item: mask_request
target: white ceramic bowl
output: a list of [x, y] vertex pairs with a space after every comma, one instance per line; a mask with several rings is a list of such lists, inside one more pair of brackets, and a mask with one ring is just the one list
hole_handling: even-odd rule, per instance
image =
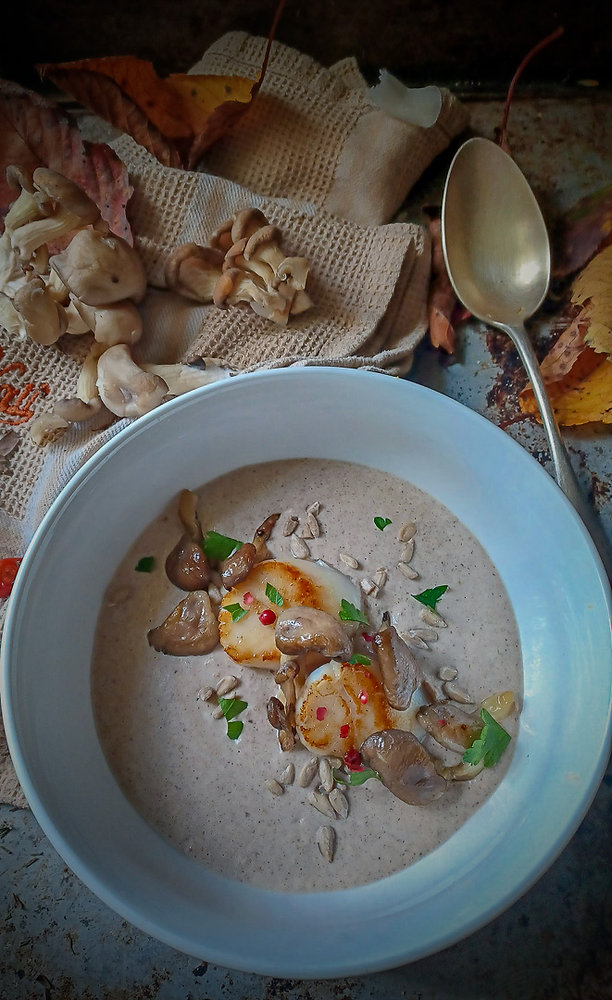
[[[609, 752], [612, 663], [609, 589], [593, 547], [578, 517], [548, 475], [515, 442], [484, 419], [437, 393], [387, 375], [326, 368], [305, 368], [258, 373], [221, 382], [172, 401], [135, 423], [95, 455], [70, 483], [49, 512], [25, 555], [8, 611], [3, 644], [3, 710], [10, 748], [25, 794], [41, 826], [66, 863], [103, 900], [133, 924], [181, 951], [233, 968], [282, 977], [319, 978], [371, 972], [407, 962], [446, 947], [498, 915], [537, 879], [569, 840], [593, 799]], [[182, 485], [199, 486], [203, 468], [211, 478], [247, 463], [298, 456], [354, 460], [403, 476], [447, 505], [481, 541], [501, 573], [518, 621], [524, 661], [524, 706], [510, 770], [498, 790], [447, 843], [406, 870], [363, 888], [320, 894], [277, 894], [225, 880], [185, 857], [158, 836], [124, 798], [109, 769], [97, 739], [90, 698], [90, 661], [95, 623], [103, 592], [127, 547]]]

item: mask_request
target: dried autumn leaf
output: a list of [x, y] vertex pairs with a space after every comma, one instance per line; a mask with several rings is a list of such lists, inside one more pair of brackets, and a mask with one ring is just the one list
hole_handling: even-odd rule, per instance
[[41, 165], [48, 166], [76, 182], [95, 201], [112, 232], [132, 243], [132, 234], [126, 215], [126, 206], [132, 193], [126, 168], [110, 146], [104, 143], [91, 143], [83, 140], [78, 127], [71, 117], [54, 104], [35, 93], [10, 82], [0, 80], [0, 211], [4, 216], [16, 193], [6, 182], [6, 167], [13, 164], [28, 172]]
[[597, 352], [612, 355], [612, 244], [597, 253], [574, 281], [571, 298], [574, 305], [583, 306], [588, 316], [588, 328], [585, 334], [585, 341]]
[[165, 165], [193, 169], [205, 150], [230, 128], [234, 121], [247, 110], [261, 82], [239, 77], [173, 74], [165, 78], [158, 77], [151, 62], [130, 56], [86, 59], [67, 63], [38, 65], [37, 69], [42, 78], [49, 78], [59, 88], [121, 131], [127, 133]]
[[[612, 353], [612, 245], [597, 254], [583, 270], [574, 283], [571, 296], [572, 303], [577, 312], [573, 320], [544, 359], [540, 367], [553, 408], [561, 425], [568, 426], [597, 421], [612, 422], [612, 365], [609, 360]], [[531, 388], [527, 386], [520, 394], [519, 401], [522, 412], [539, 416]]]
[[612, 241], [612, 183], [590, 194], [576, 203], [566, 215], [555, 240], [555, 257], [553, 270], [554, 276], [562, 278], [572, 274], [585, 265], [596, 252]]
[[[594, 422], [612, 423], [612, 362], [599, 355], [599, 362], [595, 368], [581, 380], [570, 383], [560, 382], [556, 384], [554, 392], [550, 392], [552, 406], [560, 426], [576, 426]], [[535, 405], [521, 399], [521, 409], [527, 413], [535, 413]]]

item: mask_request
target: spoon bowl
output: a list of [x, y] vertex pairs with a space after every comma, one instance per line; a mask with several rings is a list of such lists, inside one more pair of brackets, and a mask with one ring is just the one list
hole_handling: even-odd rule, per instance
[[505, 332], [513, 340], [530, 381], [540, 412], [558, 484], [578, 512], [590, 533], [609, 577], [612, 578], [612, 551], [597, 518], [577, 480], [543, 382], [534, 349], [524, 324], [539, 308], [547, 293], [551, 266], [550, 244], [544, 219], [530, 186], [514, 160], [492, 141], [477, 137], [467, 140], [457, 151], [448, 172], [442, 200], [441, 231], [444, 258], [449, 278], [457, 297], [474, 317]]

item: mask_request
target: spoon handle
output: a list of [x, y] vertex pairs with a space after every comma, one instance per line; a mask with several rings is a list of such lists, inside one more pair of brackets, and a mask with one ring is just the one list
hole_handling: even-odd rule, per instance
[[539, 409], [555, 472], [555, 478], [559, 486], [576, 510], [589, 532], [602, 561], [609, 580], [612, 581], [612, 545], [603, 530], [600, 522], [579, 483], [561, 435], [558, 424], [543, 382], [534, 348], [524, 326], [514, 326], [498, 323], [497, 326], [505, 331], [513, 340], [529, 379]]

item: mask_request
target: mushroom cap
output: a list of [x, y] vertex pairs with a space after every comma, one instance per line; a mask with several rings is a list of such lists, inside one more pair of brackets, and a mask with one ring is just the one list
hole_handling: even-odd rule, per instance
[[127, 298], [139, 303], [145, 295], [147, 281], [145, 271], [137, 251], [120, 237], [88, 229], [83, 229], [76, 233], [66, 249], [50, 258], [50, 265], [69, 289], [85, 304], [95, 306], [105, 306]]
[[64, 309], [53, 297], [47, 289], [43, 280], [39, 277], [33, 277], [16, 291], [13, 300], [14, 307], [21, 317], [26, 331], [32, 340], [46, 346], [55, 343], [66, 330], [67, 320]]
[[416, 718], [425, 731], [435, 739], [441, 746], [456, 752], [462, 752], [469, 747], [480, 734], [482, 727], [482, 723], [479, 717], [468, 714], [451, 702], [444, 700], [429, 705], [423, 706], [418, 710]]
[[219, 641], [218, 621], [208, 593], [202, 589], [191, 593], [176, 607], [161, 625], [149, 631], [147, 638], [150, 645], [156, 650], [169, 655], [203, 655], [213, 650]]
[[210, 567], [206, 556], [202, 548], [189, 533], [184, 533], [177, 544], [168, 555], [165, 564], [166, 575], [172, 584], [185, 591], [192, 591], [203, 590], [210, 581]]
[[426, 805], [436, 800], [446, 791], [447, 782], [436, 770], [433, 759], [413, 734], [405, 730], [389, 729], [376, 732], [367, 737], [361, 745], [360, 754], [363, 761], [378, 773], [384, 785], [397, 797], [408, 804], [420, 806]]
[[231, 229], [231, 238], [234, 243], [245, 237], [248, 239], [251, 235], [259, 229], [268, 225], [268, 221], [264, 214], [257, 208], [251, 207], [238, 212], [234, 217]]
[[188, 243], [173, 249], [166, 262], [164, 275], [167, 287], [179, 294], [199, 302], [212, 302], [213, 298], [215, 283], [221, 272], [224, 258], [222, 251], [212, 247], [207, 247], [194, 243]]
[[143, 371], [132, 359], [127, 345], [119, 344], [105, 350], [98, 360], [96, 382], [100, 397], [108, 409], [117, 416], [133, 418], [143, 415], [158, 406], [167, 395], [168, 387], [164, 380], [154, 374]]
[[278, 615], [275, 627], [275, 640], [277, 648], [283, 653], [293, 656], [306, 652], [315, 652], [332, 659], [348, 659], [351, 654], [352, 645], [351, 640], [340, 621], [327, 612], [308, 606], [294, 606], [282, 610]]
[[68, 211], [79, 217], [83, 226], [95, 223], [100, 215], [98, 207], [92, 199], [74, 182], [57, 171], [42, 166], [35, 169], [32, 176], [34, 186]]
[[390, 625], [373, 636], [385, 692], [391, 706], [398, 710], [406, 710], [409, 706], [418, 680], [418, 667], [412, 651], [404, 640], [398, 634], [394, 626]]
[[302, 257], [286, 257], [278, 266], [276, 270], [276, 277], [283, 281], [287, 281], [295, 290], [302, 290], [305, 288], [307, 279], [309, 272], [309, 265], [307, 260]]
[[244, 249], [244, 255], [247, 262], [253, 254], [257, 253], [261, 248], [273, 245], [280, 250], [280, 246], [281, 234], [279, 228], [271, 224], [267, 224], [254, 231], [248, 239]]

